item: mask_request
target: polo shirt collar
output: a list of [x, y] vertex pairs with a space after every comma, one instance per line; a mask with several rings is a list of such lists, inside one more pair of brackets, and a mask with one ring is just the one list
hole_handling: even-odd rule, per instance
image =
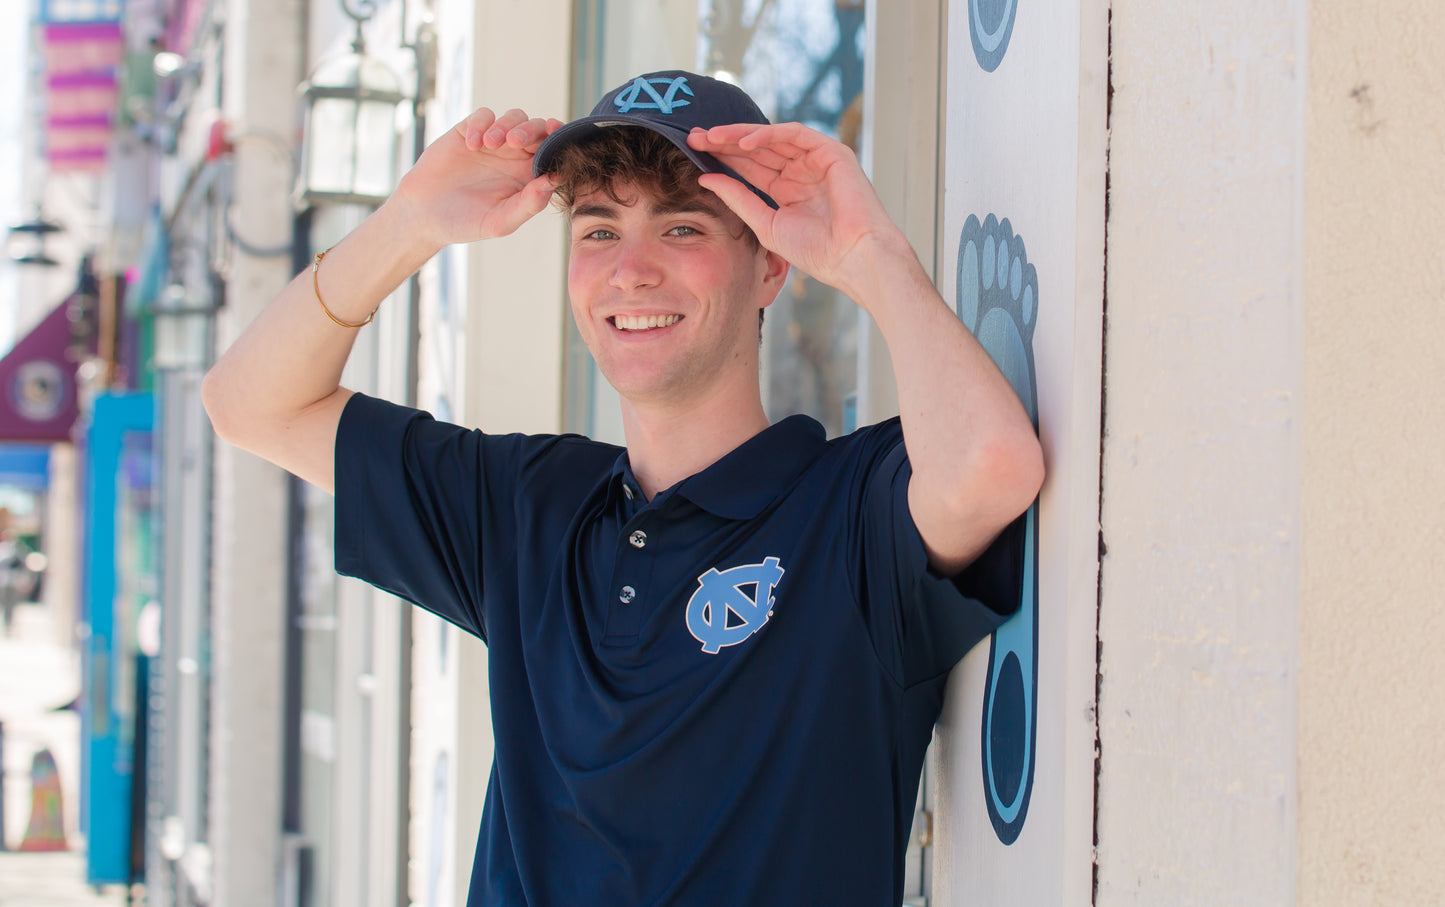
[[[754, 518], [787, 489], [796, 477], [821, 454], [826, 446], [826, 434], [821, 424], [803, 414], [788, 417], [757, 434], [707, 468], [657, 495], [654, 502], [659, 503], [672, 494], [681, 495], [696, 505], [720, 517], [737, 520]], [[639, 488], [625, 451], [612, 469], [612, 479], [634, 490]]]

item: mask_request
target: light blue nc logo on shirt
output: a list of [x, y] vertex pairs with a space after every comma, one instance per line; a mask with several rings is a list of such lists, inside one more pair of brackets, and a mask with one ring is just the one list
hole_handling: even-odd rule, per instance
[[[692, 102], [678, 96], [679, 92], [689, 97], [694, 95], [687, 83], [686, 77], [646, 79], [638, 76], [627, 89], [621, 92], [615, 97], [614, 102], [619, 112], [626, 113], [636, 109], [655, 109], [664, 114], [671, 114], [676, 108], [687, 106]], [[655, 86], [665, 86], [664, 91], [660, 92]]]
[[[722, 571], [712, 568], [698, 578], [699, 586], [689, 601], [686, 610], [686, 623], [691, 634], [702, 643], [702, 652], [716, 655], [721, 648], [741, 643], [762, 628], [773, 614], [773, 590], [785, 572], [777, 557], [767, 557], [762, 563], [738, 566]], [[741, 587], [755, 585], [755, 594], [750, 597]]]

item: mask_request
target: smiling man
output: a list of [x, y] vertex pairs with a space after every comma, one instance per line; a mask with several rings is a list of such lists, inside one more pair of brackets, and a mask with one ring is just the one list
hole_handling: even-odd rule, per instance
[[[1016, 607], [1022, 550], [1016, 520], [1036, 496], [1044, 472], [1035, 433], [1008, 384], [942, 300], [846, 146], [797, 124], [771, 125], [739, 88], [688, 72], [640, 75], [606, 95], [591, 115], [568, 124], [481, 109], [431, 145], [381, 209], [293, 281], [208, 374], [203, 393], [217, 433], [336, 495], [336, 566], [449, 619], [488, 643], [495, 752], [468, 904], [898, 904], [920, 769], [951, 666]], [[569, 297], [579, 332], [622, 400], [625, 449], [570, 436], [487, 435], [341, 388], [338, 381], [355, 336], [383, 298], [444, 245], [507, 235], [555, 198], [570, 219]], [[830, 441], [816, 422], [798, 415], [770, 425], [761, 402], [757, 329], [792, 265], [845, 292], [873, 315], [893, 355], [902, 416]]]

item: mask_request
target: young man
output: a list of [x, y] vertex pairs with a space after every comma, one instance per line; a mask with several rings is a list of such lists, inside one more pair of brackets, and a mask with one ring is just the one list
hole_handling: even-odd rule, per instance
[[[218, 433], [336, 494], [337, 567], [419, 604], [487, 640], [496, 749], [468, 904], [898, 904], [920, 767], [951, 666], [1014, 609], [1023, 553], [1011, 524], [1033, 501], [1043, 477], [1039, 443], [1012, 390], [937, 293], [847, 148], [798, 124], [771, 125], [738, 88], [687, 72], [642, 75], [606, 95], [591, 116], [570, 124], [481, 109], [429, 147], [386, 204], [269, 305], [207, 377], [204, 397]], [[626, 449], [570, 437], [483, 436], [338, 387], [353, 337], [383, 297], [445, 244], [509, 234], [557, 194], [570, 219], [569, 297], [579, 331], [622, 402]], [[871, 313], [893, 352], [902, 416], [832, 442], [805, 416], [770, 425], [760, 400], [759, 314], [782, 288], [790, 264], [845, 292]]]

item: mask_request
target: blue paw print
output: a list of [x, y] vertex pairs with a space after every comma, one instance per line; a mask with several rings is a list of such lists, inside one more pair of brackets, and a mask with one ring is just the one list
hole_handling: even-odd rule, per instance
[[978, 62], [985, 71], [992, 72], [998, 68], [1007, 50], [1016, 14], [1017, 0], [968, 0], [968, 12], [971, 42]]
[[[1021, 602], [1018, 613], [997, 630], [991, 640], [982, 722], [982, 766], [988, 810], [997, 836], [1006, 846], [1017, 840], [1026, 816], [1034, 775], [1036, 728], [1038, 628], [1037, 571], [1037, 501], [1026, 512]], [[1007, 218], [1000, 222], [991, 213], [981, 225], [976, 215], [968, 218], [960, 238], [957, 271], [957, 313], [1007, 378], [1037, 427], [1037, 392], [1032, 340], [1037, 314], [1038, 283], [1035, 267], [1028, 262], [1023, 240], [1015, 235]]]

